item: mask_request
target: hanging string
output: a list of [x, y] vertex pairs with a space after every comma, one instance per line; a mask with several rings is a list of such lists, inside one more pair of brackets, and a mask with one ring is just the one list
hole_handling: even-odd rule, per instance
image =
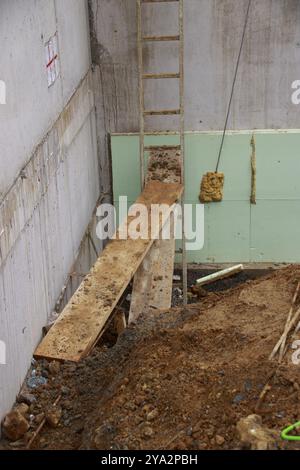
[[230, 114], [233, 97], [235, 88], [236, 81], [240, 63], [241, 56], [243, 48], [246, 33], [252, 0], [249, 0], [246, 14], [241, 43], [238, 57], [234, 76], [231, 92], [228, 108], [225, 123], [221, 142], [218, 157], [216, 168], [216, 172], [218, 172], [221, 157], [226, 133]]

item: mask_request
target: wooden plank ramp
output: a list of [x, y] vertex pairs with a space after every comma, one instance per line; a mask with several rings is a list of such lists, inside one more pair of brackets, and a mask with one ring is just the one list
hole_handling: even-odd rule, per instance
[[[100, 337], [113, 311], [125, 290], [161, 231], [160, 222], [156, 221], [155, 226], [151, 226], [149, 219], [149, 233], [152, 233], [152, 238], [134, 240], [129, 238], [125, 240], [118, 238], [118, 234], [124, 229], [124, 224], [128, 226], [134, 217], [129, 215], [127, 219], [117, 232], [117, 237], [108, 244], [91, 270], [79, 287], [58, 319], [37, 348], [34, 355], [35, 358], [41, 358], [72, 361], [77, 362], [87, 356]], [[153, 204], [165, 204], [165, 210], [168, 214], [167, 207], [172, 205], [179, 200], [183, 191], [183, 186], [178, 183], [173, 184], [153, 181], [147, 183], [143, 192], [135, 202], [149, 207]]]

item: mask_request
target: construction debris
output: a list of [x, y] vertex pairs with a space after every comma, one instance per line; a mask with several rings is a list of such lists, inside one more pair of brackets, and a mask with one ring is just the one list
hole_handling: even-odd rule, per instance
[[14, 409], [14, 411], [18, 411], [20, 414], [26, 418], [27, 413], [28, 414], [30, 406], [25, 403], [20, 403], [19, 405], [18, 403]]
[[251, 448], [251, 450], [273, 450], [277, 449], [278, 432], [273, 430], [268, 429], [263, 427], [262, 421], [262, 417], [254, 414], [240, 420], [237, 424], [237, 429], [241, 443], [248, 448]]
[[18, 395], [17, 399], [17, 403], [24, 403], [28, 405], [29, 406], [34, 404], [35, 401], [36, 403], [36, 398], [34, 394], [23, 392], [22, 392]]
[[60, 369], [60, 363], [57, 361], [52, 361], [51, 363], [50, 361], [48, 368], [51, 375], [55, 375], [59, 373]]
[[[93, 267], [71, 299], [69, 303], [36, 350], [34, 357], [61, 360], [67, 360], [77, 362], [89, 354], [104, 331], [107, 323], [125, 290], [161, 231], [162, 225], [161, 221], [152, 221], [148, 225], [148, 237], [134, 240], [120, 235], [126, 233], [130, 224], [134, 217], [130, 215], [119, 229], [114, 240], [108, 244]], [[143, 192], [137, 200], [136, 204], [142, 204], [150, 209], [152, 204], [162, 204], [163, 209], [162, 220], [169, 212], [170, 208], [181, 196], [183, 189], [181, 184], [168, 184], [152, 181], [147, 184]]]
[[197, 286], [203, 286], [218, 280], [223, 279], [243, 271], [244, 267], [243, 264], [239, 264], [231, 267], [209, 275], [199, 279], [196, 282]]
[[[44, 413], [40, 413], [36, 416], [36, 420], [35, 420], [38, 425], [37, 429], [35, 430], [27, 444], [26, 449], [30, 449], [34, 442], [37, 437], [43, 428], [46, 422], [50, 422], [49, 423], [51, 427], [51, 422], [52, 424], [58, 423], [61, 417], [61, 408], [55, 408], [59, 405], [58, 404], [61, 399], [61, 395], [59, 395], [55, 401], [52, 408], [57, 410], [56, 411], [56, 418], [54, 417], [53, 419], [53, 415], [49, 414], [49, 409], [46, 417]], [[55, 410], [54, 413], [55, 415]]]
[[272, 389], [271, 381], [275, 375], [276, 374], [276, 370], [274, 370], [269, 377], [262, 391], [259, 396], [259, 398], [255, 407], [255, 412], [256, 414], [263, 413], [263, 411], [261, 408], [264, 401], [267, 395]]
[[19, 409], [15, 409], [6, 415], [3, 422], [2, 429], [4, 434], [9, 440], [13, 441], [17, 441], [25, 435], [28, 430], [30, 426], [28, 421], [20, 411]]
[[224, 177], [224, 173], [214, 172], [208, 172], [202, 177], [199, 199], [201, 203], [219, 202], [222, 201], [223, 197]]
[[46, 420], [50, 427], [55, 428], [57, 427], [60, 421], [62, 414], [62, 410], [59, 406], [55, 405], [51, 405], [46, 412]]
[[[300, 441], [300, 437], [299, 433], [300, 429], [300, 423], [298, 420], [297, 422], [290, 426], [289, 426], [282, 431], [281, 435], [282, 439], [289, 441], [295, 441], [299, 442]], [[295, 435], [291, 433], [294, 433], [296, 431], [299, 434]]]

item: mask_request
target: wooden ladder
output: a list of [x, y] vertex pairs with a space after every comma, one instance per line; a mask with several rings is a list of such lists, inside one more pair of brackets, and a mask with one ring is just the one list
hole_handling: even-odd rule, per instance
[[[180, 151], [181, 159], [181, 181], [184, 187], [185, 174], [184, 161], [185, 141], [184, 130], [185, 132], [184, 111], [184, 8], [183, 6], [184, 0], [137, 0], [137, 21], [138, 43], [138, 62], [139, 84], [139, 105], [140, 127], [140, 143], [139, 147], [140, 159], [140, 173], [141, 189], [143, 190], [145, 182], [145, 152], [158, 150], [176, 150]], [[149, 4], [174, 3], [178, 3], [179, 34], [175, 35], [143, 36], [143, 4]], [[145, 43], [152, 42], [171, 42], [175, 41], [178, 43], [179, 67], [179, 71], [175, 73], [161, 72], [163, 73], [146, 73], [144, 70], [144, 60], [143, 47]], [[168, 80], [173, 79], [179, 80], [179, 109], [169, 109], [153, 110], [145, 109], [144, 90], [144, 80], [154, 80], [156, 79], [164, 79]], [[178, 132], [180, 136], [180, 145], [157, 145], [145, 146], [145, 117], [150, 116], [169, 116], [177, 115], [179, 119], [179, 125]], [[184, 305], [187, 305], [187, 265], [184, 224], [184, 209], [183, 205], [184, 197], [183, 193], [182, 200], [182, 267], [183, 295]], [[160, 132], [152, 132], [156, 135]]]

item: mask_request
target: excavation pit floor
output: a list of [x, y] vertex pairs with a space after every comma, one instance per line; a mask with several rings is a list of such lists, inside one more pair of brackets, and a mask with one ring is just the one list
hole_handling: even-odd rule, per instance
[[[258, 279], [247, 281], [221, 293], [209, 292], [199, 303], [190, 305], [185, 309], [178, 307], [166, 312], [152, 311], [139, 319], [138, 323], [125, 330], [113, 347], [100, 343], [89, 357], [78, 364], [66, 363], [52, 368], [47, 361], [40, 361], [34, 365], [37, 374], [46, 377], [47, 384], [29, 391], [37, 398], [28, 411], [31, 415], [31, 428], [23, 440], [13, 443], [3, 440], [0, 448], [24, 448], [37, 426], [37, 422], [60, 395], [58, 407], [60, 416], [58, 425], [52, 429], [47, 423], [34, 441], [33, 449], [176, 449], [180, 450], [241, 449], [249, 448], [248, 444], [241, 440], [236, 426], [240, 420], [254, 413], [261, 416], [263, 427], [275, 431], [275, 449], [300, 449], [300, 443], [283, 441], [279, 435], [286, 426], [300, 420], [300, 365], [294, 365], [291, 360], [293, 351], [290, 345], [282, 365], [267, 359], [283, 331], [297, 282], [300, 278], [300, 266], [292, 266], [275, 271]], [[269, 378], [271, 387], [257, 410], [259, 397]]]

